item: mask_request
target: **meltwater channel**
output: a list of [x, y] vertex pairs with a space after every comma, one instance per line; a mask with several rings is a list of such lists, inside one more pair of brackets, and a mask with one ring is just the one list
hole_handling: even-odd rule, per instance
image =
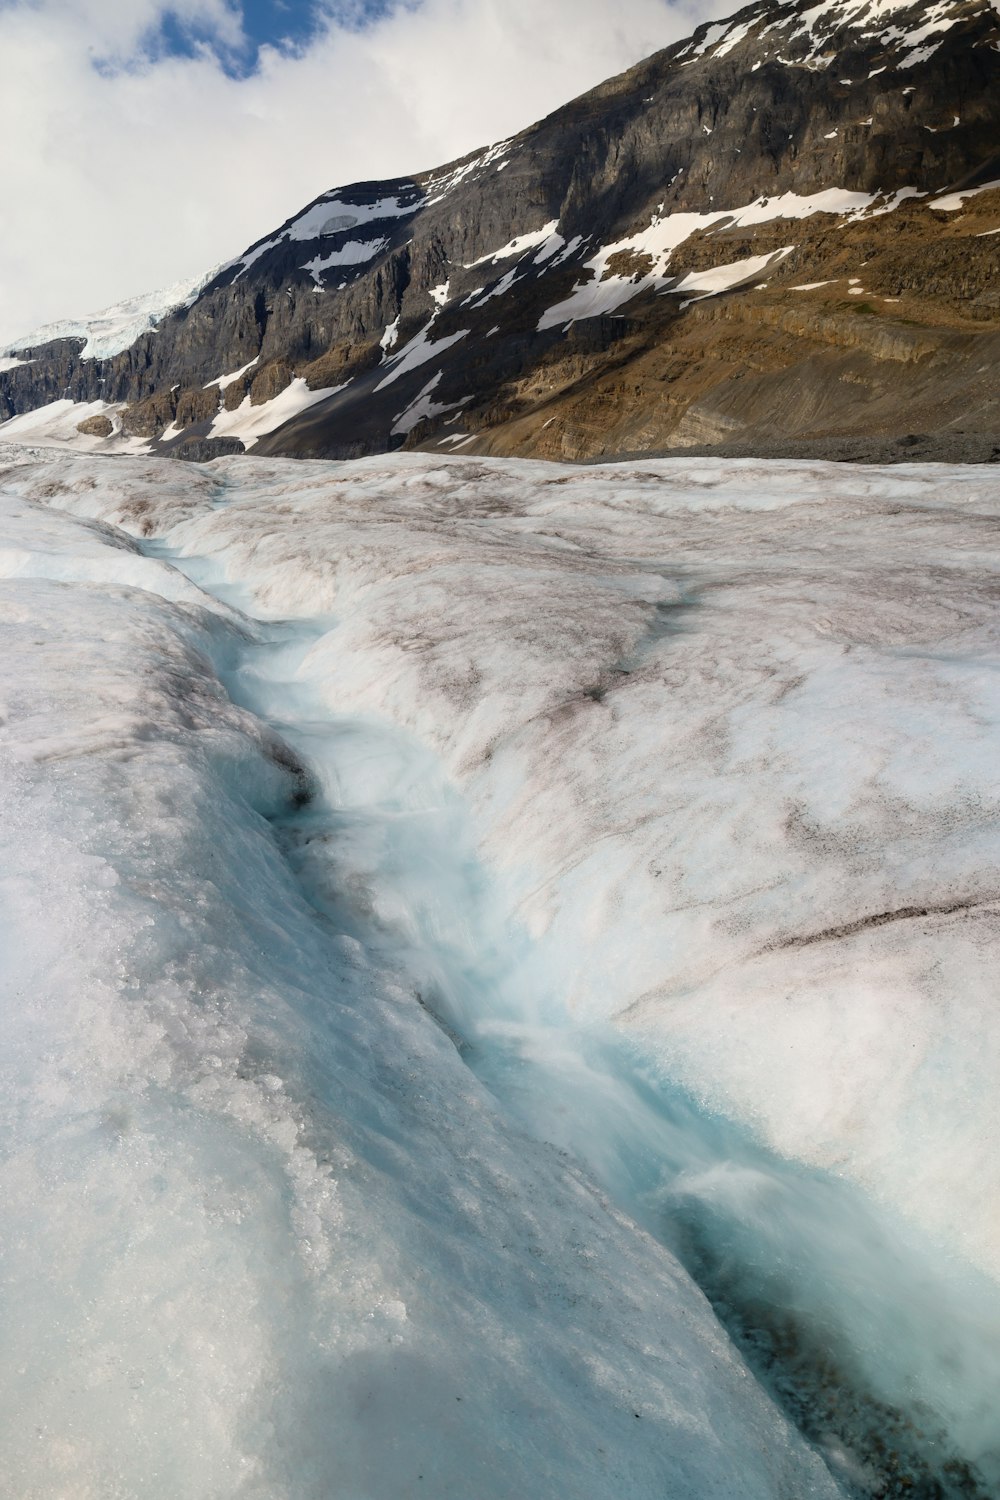
[[[301, 666], [316, 640], [338, 628], [330, 617], [277, 625], [258, 621], [238, 660], [216, 665], [231, 697], [274, 727], [310, 771], [310, 795], [275, 830], [306, 897], [321, 916], [401, 975], [517, 1125], [567, 1153], [593, 1177], [616, 1205], [669, 1246], [704, 1291], [749, 1364], [825, 1460], [846, 1496], [906, 1497], [910, 1500], [996, 1500], [1000, 1495], [1000, 1287], [931, 1244], [848, 1183], [771, 1155], [738, 1126], [704, 1111], [609, 1025], [579, 1024], [561, 1002], [559, 968], [511, 920], [478, 857], [470, 815], [432, 752], [390, 722], [331, 712]], [[181, 555], [153, 540], [143, 550], [175, 565], [206, 592], [254, 618], [250, 591], [225, 580], [216, 561]]]

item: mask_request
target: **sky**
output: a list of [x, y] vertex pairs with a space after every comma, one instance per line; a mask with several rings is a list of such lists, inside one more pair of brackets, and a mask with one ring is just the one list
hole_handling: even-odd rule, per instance
[[340, 184], [432, 168], [525, 127], [565, 101], [691, 31], [700, 20], [738, 8], [736, 0], [169, 0], [0, 0], [0, 50], [5, 72], [0, 104], [0, 346], [50, 320], [87, 314], [132, 295], [191, 278], [234, 256], [321, 193]]

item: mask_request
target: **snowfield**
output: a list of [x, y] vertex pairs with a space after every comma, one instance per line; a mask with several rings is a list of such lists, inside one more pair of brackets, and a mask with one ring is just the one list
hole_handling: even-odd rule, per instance
[[0, 445], [0, 713], [3, 966], [3, 1441], [11, 1490], [20, 1497], [455, 1497], [833, 1497], [877, 1492], [889, 1448], [919, 1494], [992, 1496], [1000, 1484], [994, 1396], [1000, 1374], [998, 903], [998, 475], [989, 470], [684, 460], [588, 467], [411, 455], [341, 464], [227, 459], [204, 466], [80, 455]]

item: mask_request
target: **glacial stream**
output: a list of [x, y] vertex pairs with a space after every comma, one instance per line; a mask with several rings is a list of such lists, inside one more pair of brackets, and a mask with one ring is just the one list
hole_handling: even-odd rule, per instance
[[[238, 660], [216, 664], [232, 698], [271, 724], [309, 769], [309, 798], [274, 826], [279, 844], [320, 920], [357, 940], [378, 962], [400, 974], [516, 1124], [579, 1162], [621, 1210], [673, 1250], [710, 1300], [751, 1367], [824, 1458], [846, 1495], [981, 1500], [1000, 1495], [1000, 1288], [907, 1228], [846, 1181], [780, 1159], [659, 1076], [653, 1063], [607, 1026], [580, 1025], [561, 1003], [559, 968], [513, 923], [478, 856], [470, 816], [432, 753], [390, 722], [330, 712], [302, 666], [312, 644], [338, 624], [330, 619], [261, 626]], [[216, 563], [181, 557], [154, 541], [145, 550], [174, 563], [204, 590], [253, 616], [248, 592], [223, 581]]]

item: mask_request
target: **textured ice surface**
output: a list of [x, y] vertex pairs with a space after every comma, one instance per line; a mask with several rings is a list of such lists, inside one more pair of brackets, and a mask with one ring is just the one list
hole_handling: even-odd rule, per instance
[[[220, 1500], [551, 1496], [802, 1497], [835, 1495], [826, 1472], [751, 1378], [694, 1286], [665, 1248], [606, 1202], [576, 1160], [522, 1131], [468, 1068], [406, 963], [410, 920], [441, 930], [433, 951], [463, 950], [477, 859], [463, 810], [427, 751], [345, 707], [332, 715], [302, 658], [308, 639], [299, 628], [263, 634], [121, 534], [44, 506], [115, 518], [136, 533], [207, 523], [229, 470], [1, 450], [0, 899], [3, 1046], [0, 1055], [2, 1237], [0, 1402], [6, 1487], [21, 1500], [140, 1496]], [[305, 668], [299, 696], [278, 698], [296, 716], [298, 745], [316, 738], [315, 770], [224, 690], [220, 676], [267, 706], [269, 675], [294, 685]], [[317, 471], [259, 464], [234, 471], [264, 503], [290, 504], [301, 481], [315, 503]], [[296, 607], [316, 604], [318, 580], [307, 571]], [[447, 849], [439, 883], [418, 853]]]
[[[676, 1247], [764, 1367], [781, 1366], [789, 1402], [837, 1470], [873, 1491], [871, 1439], [935, 1463], [951, 1487], [911, 1493], [990, 1496], [1000, 1483], [993, 1403], [998, 1371], [996, 1094], [997, 798], [996, 520], [1000, 479], [987, 469], [853, 467], [693, 460], [584, 468], [415, 456], [343, 464], [225, 461], [184, 473], [164, 464], [21, 453], [2, 479], [7, 492], [113, 523], [189, 556], [188, 570], [215, 593], [283, 624], [255, 670], [212, 652], [237, 697], [286, 729], [321, 795], [284, 827], [283, 846], [300, 884], [333, 930], [361, 945], [357, 962], [377, 997], [382, 973], [465, 1040], [465, 1064], [446, 1045], [413, 1088], [437, 1087], [425, 1124], [472, 1152], [461, 1202], [476, 1217], [485, 1161], [504, 1161], [516, 1204], [539, 1149], [512, 1135], [510, 1116], [576, 1163], [644, 1227]], [[776, 1492], [742, 1426], [724, 1425], [691, 1462], [676, 1403], [656, 1440], [660, 1467], [620, 1476], [614, 1493], [647, 1493], [647, 1482], [693, 1495]], [[374, 1237], [410, 1238], [396, 1197], [432, 1202], [455, 1167], [406, 1118]], [[655, 1248], [622, 1219], [596, 1261], [646, 1318]], [[562, 1269], [567, 1184], [558, 1171], [534, 1197], [540, 1259]], [[483, 1156], [463, 1104], [472, 1068], [504, 1106]], [[310, 996], [311, 950], [269, 887], [260, 900], [302, 955], [285, 972]], [[552, 1493], [608, 1492], [583, 1483], [570, 1431], [545, 1474]], [[401, 1032], [379, 1038], [384, 1012], [366, 1014], [365, 1044], [394, 1078]], [[716, 1408], [769, 1434], [774, 1415], [752, 1415], [727, 1385]], [[559, 1385], [552, 1396], [595, 1429], [607, 1413]], [[621, 1320], [599, 1358], [619, 1373], [632, 1337]], [[223, 848], [232, 808], [220, 809], [194, 849]], [[466, 1238], [450, 1189], [434, 1231]], [[499, 1273], [483, 1246], [468, 1279], [491, 1285]], [[436, 1240], [429, 1286], [448, 1285], [447, 1254]], [[322, 1119], [323, 1083], [311, 1074], [303, 1096]], [[115, 568], [166, 566], [117, 548]], [[574, 1338], [596, 1336], [574, 1302]], [[954, 1465], [956, 1455], [980, 1467], [982, 1484]], [[537, 1453], [516, 1476], [538, 1485]], [[365, 1108], [361, 1083], [342, 1118]], [[780, 1437], [774, 1461], [797, 1463]], [[786, 1493], [809, 1493], [801, 1472]]]
[[[411, 457], [346, 465], [219, 464], [202, 497], [179, 481], [138, 484], [130, 462], [118, 490], [73, 488], [61, 503], [165, 532], [189, 551], [212, 554], [275, 617], [337, 613], [338, 629], [314, 646], [307, 667], [337, 710], [379, 713], [414, 733], [443, 757], [473, 805], [486, 856], [509, 883], [512, 902], [564, 977], [570, 1006], [582, 1015], [620, 1017], [699, 1092], [749, 1120], [779, 1149], [856, 1176], [994, 1270], [999, 1164], [982, 1156], [983, 1134], [1000, 1124], [991, 1078], [998, 1059], [991, 1004], [997, 896], [995, 522], [1000, 482], [990, 471], [682, 461], [579, 469]], [[223, 478], [235, 493], [226, 509], [211, 508]], [[90, 462], [72, 460], [61, 473], [89, 475]]]

